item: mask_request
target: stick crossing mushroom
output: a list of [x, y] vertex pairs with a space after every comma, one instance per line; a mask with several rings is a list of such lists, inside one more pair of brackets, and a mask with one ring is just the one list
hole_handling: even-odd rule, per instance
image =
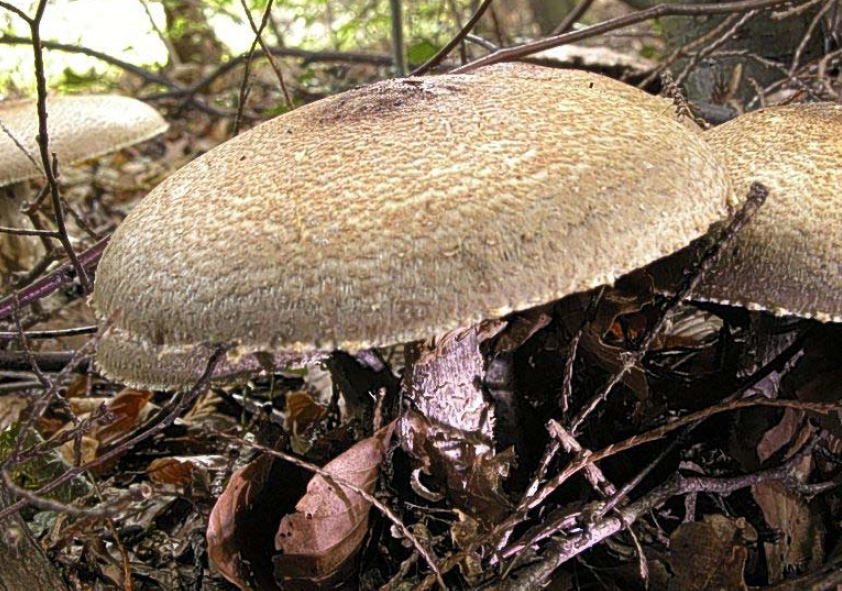
[[282, 362], [294, 353], [312, 357], [334, 349], [350, 351], [420, 340], [593, 288], [681, 248], [725, 216], [731, 193], [725, 169], [697, 135], [663, 113], [662, 101], [615, 81], [585, 72], [509, 64], [488, 67], [471, 74], [390, 80], [321, 100], [256, 127], [190, 163], [153, 190], [117, 229], [100, 263], [92, 301], [99, 319], [115, 318], [99, 345], [97, 361], [105, 375], [132, 385], [165, 389], [189, 387], [199, 376], [216, 345], [230, 346], [222, 374], [260, 369], [253, 353], [277, 354]]
[[[842, 185], [842, 105], [831, 103], [810, 103], [766, 108], [746, 114], [705, 132], [703, 136], [721, 155], [729, 169], [736, 194], [744, 194], [752, 182], [759, 181], [771, 189], [766, 204], [738, 236], [719, 263], [704, 279], [694, 295], [694, 299], [825, 321], [842, 322]], [[683, 268], [705, 242], [705, 237], [700, 243], [653, 265], [650, 271], [659, 287], [666, 290], [679, 278]]]
[[[56, 154], [61, 164], [69, 164], [101, 156], [147, 140], [165, 131], [169, 125], [153, 108], [138, 100], [127, 97], [109, 95], [49, 97], [47, 101], [48, 124], [51, 150]], [[0, 103], [0, 226], [30, 229], [31, 225], [20, 209], [28, 196], [27, 180], [43, 175], [37, 143], [38, 119], [36, 103], [32, 98]], [[10, 272], [26, 269], [33, 264], [41, 249], [39, 239], [31, 236], [21, 236], [4, 233], [0, 236], [0, 286], [4, 285]]]

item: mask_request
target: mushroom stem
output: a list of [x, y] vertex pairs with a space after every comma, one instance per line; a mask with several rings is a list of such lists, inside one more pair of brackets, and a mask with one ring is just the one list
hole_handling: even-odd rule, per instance
[[[0, 232], [0, 288], [4, 289], [8, 287], [10, 273], [25, 270], [32, 266], [42, 251], [41, 243], [38, 237]], [[32, 229], [31, 223], [21, 211], [21, 207], [29, 195], [30, 190], [26, 181], [22, 181], [0, 188], [0, 227]]]
[[[405, 451], [421, 463], [421, 470], [431, 476], [456, 506], [475, 516], [492, 519], [507, 503], [498, 493], [500, 480], [505, 474], [507, 461], [499, 456], [495, 457], [495, 410], [485, 380], [489, 366], [481, 349], [484, 342], [498, 334], [506, 325], [505, 321], [493, 320], [450, 332], [443, 336], [407, 346], [404, 379], [404, 393], [414, 408], [405, 414], [401, 427]], [[416, 492], [432, 499], [434, 494], [427, 490], [419, 490], [416, 482]], [[480, 501], [475, 492], [480, 489], [483, 497]]]

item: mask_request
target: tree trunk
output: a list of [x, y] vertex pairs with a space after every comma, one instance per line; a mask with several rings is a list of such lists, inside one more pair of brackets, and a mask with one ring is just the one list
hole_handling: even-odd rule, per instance
[[223, 47], [216, 37], [212, 28], [208, 22], [202, 9], [202, 0], [163, 0], [166, 18], [166, 34], [181, 63], [205, 65], [210, 64], [219, 64], [223, 54]]
[[[34, 539], [22, 518], [18, 514], [0, 521], [0, 591], [65, 591], [67, 587], [58, 571], [43, 552], [38, 542]], [[14, 501], [4, 484], [0, 481], [0, 509], [7, 507]]]

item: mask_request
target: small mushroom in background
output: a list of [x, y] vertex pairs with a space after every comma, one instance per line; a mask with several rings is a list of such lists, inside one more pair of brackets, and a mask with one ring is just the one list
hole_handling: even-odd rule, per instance
[[[101, 156], [153, 138], [166, 130], [168, 125], [158, 112], [144, 103], [129, 97], [102, 95], [50, 97], [47, 101], [49, 144], [51, 152], [55, 153], [60, 164], [66, 165]], [[0, 226], [31, 229], [31, 224], [21, 210], [29, 195], [28, 180], [43, 175], [37, 139], [38, 131], [37, 105], [33, 98], [0, 103]], [[30, 268], [43, 249], [38, 237], [14, 235], [3, 233], [0, 237], [0, 287], [6, 287], [9, 273]]]
[[[441, 425], [444, 438], [461, 446], [464, 461], [493, 455], [494, 410], [483, 384], [485, 361], [478, 347], [502, 329], [504, 316], [599, 286], [685, 246], [727, 215], [731, 189], [724, 166], [697, 134], [676, 121], [662, 101], [613, 80], [584, 72], [508, 64], [480, 69], [470, 74], [391, 80], [324, 99], [267, 122], [207, 153], [163, 182], [135, 208], [115, 233], [99, 266], [92, 302], [99, 318], [114, 320], [98, 345], [97, 364], [107, 377], [138, 387], [178, 390], [192, 386], [219, 345], [228, 348], [216, 378], [230, 378], [274, 364], [324, 360], [335, 350], [351, 352], [409, 342], [404, 387], [416, 410], [401, 428], [410, 453], [426, 446], [413, 429], [413, 420]], [[447, 447], [436, 443], [431, 451], [446, 457]]]
[[[744, 194], [753, 181], [759, 181], [770, 189], [770, 196], [757, 215], [735, 239], [720, 261], [703, 280], [694, 294], [694, 299], [773, 313], [825, 321], [842, 322], [842, 159], [842, 105], [827, 103], [811, 103], [766, 108], [744, 115], [704, 133], [703, 137], [721, 155], [729, 170], [736, 195]], [[689, 260], [708, 239], [702, 238], [698, 244], [655, 264], [649, 269], [658, 287], [665, 291], [679, 279]]]

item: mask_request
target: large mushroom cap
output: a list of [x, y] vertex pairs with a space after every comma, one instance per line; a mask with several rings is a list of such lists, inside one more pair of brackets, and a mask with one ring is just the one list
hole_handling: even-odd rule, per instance
[[[746, 195], [752, 182], [759, 181], [771, 190], [764, 206], [734, 240], [732, 246], [695, 293], [698, 299], [826, 321], [842, 321], [842, 104], [814, 103], [769, 108], [749, 113], [708, 131], [703, 136], [722, 156], [730, 172], [737, 197]], [[702, 246], [697, 245], [685, 252], [655, 264], [652, 273], [662, 288], [674, 283], [691, 253]]]
[[681, 248], [726, 215], [730, 186], [725, 169], [699, 136], [653, 108], [646, 95], [592, 74], [521, 65], [492, 67], [474, 74], [390, 80], [325, 99], [267, 122], [213, 150], [181, 169], [150, 193], [118, 228], [99, 266], [93, 302], [99, 317], [115, 321], [99, 344], [98, 363], [108, 375], [132, 384], [161, 388], [190, 384], [213, 343], [234, 344], [236, 354], [340, 348], [350, 350], [416, 340], [608, 283], [627, 272]]
[[[133, 98], [108, 95], [51, 97], [47, 98], [48, 129], [51, 152], [56, 153], [60, 164], [68, 164], [103, 155], [154, 137], [167, 129], [167, 123], [153, 108]], [[41, 175], [40, 156], [36, 138], [38, 133], [38, 119], [36, 101], [28, 99], [0, 103], [0, 122], [6, 130], [0, 128], [0, 187]], [[23, 153], [6, 131], [10, 133], [32, 158]]]

